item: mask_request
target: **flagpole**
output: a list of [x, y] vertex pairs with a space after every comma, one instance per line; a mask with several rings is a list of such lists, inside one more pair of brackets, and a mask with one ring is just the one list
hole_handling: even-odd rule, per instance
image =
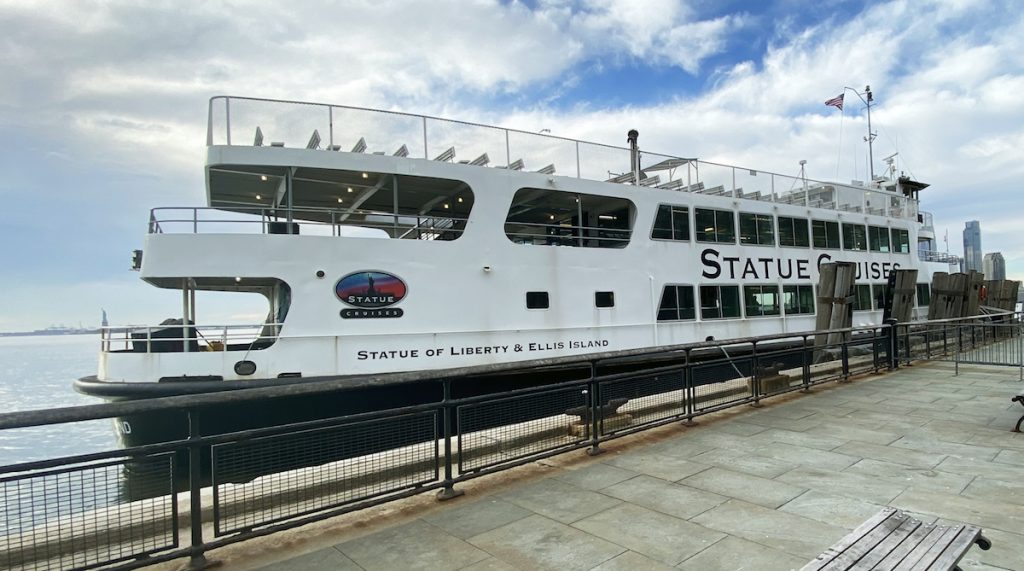
[[[869, 168], [871, 181], [874, 181], [873, 146], [873, 141], [877, 134], [872, 132], [871, 121], [871, 108], [873, 100], [873, 94], [869, 85], [867, 85], [863, 94], [851, 87], [844, 87], [844, 90], [849, 90], [858, 96], [865, 105], [867, 109], [868, 135], [863, 139], [869, 144]], [[861, 95], [866, 95], [867, 100]]]

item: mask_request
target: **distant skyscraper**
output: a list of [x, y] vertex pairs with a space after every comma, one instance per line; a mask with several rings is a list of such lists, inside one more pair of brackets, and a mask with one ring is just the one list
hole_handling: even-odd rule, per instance
[[1005, 260], [1003, 256], [1000, 252], [992, 252], [984, 255], [983, 262], [983, 271], [987, 280], [1006, 280], [1006, 275]]
[[980, 223], [977, 221], [968, 221], [963, 232], [964, 256], [964, 271], [983, 271], [983, 266]]

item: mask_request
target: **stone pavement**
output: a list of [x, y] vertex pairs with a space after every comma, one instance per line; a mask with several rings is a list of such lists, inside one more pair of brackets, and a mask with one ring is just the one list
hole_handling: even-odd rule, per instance
[[247, 541], [209, 554], [230, 569], [292, 570], [501, 569], [613, 570], [676, 569], [708, 571], [798, 569], [885, 505], [901, 508], [929, 521], [958, 521], [980, 525], [994, 545], [987, 553], [974, 546], [960, 565], [966, 570], [1024, 570], [1024, 435], [1009, 431], [1024, 409], [1008, 399], [1022, 390], [1016, 369], [965, 365], [956, 377], [951, 363], [925, 363], [884, 375], [816, 388], [811, 395], [794, 395], [767, 401], [763, 408], [743, 407], [701, 418], [701, 426], [689, 428], [674, 424], [605, 444], [606, 453], [590, 459], [581, 450], [458, 486], [468, 494], [450, 502], [437, 502], [428, 494], [350, 514], [294, 530], [288, 538], [273, 536]]

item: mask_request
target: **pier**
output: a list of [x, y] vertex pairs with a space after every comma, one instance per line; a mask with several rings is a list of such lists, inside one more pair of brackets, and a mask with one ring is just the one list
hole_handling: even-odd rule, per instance
[[[672, 568], [693, 569], [800, 568], [885, 504], [902, 509], [925, 521], [959, 521], [981, 526], [994, 545], [990, 551], [971, 550], [962, 562], [967, 569], [1024, 569], [1024, 435], [1011, 430], [1024, 410], [1010, 399], [1023, 390], [1020, 321], [979, 323], [956, 321], [855, 330], [833, 349], [835, 361], [816, 363], [811, 331], [800, 346], [772, 346], [779, 337], [728, 342], [735, 378], [709, 380], [722, 359], [691, 361], [692, 354], [717, 347], [710, 343], [676, 348], [683, 361], [646, 371], [597, 375], [552, 386], [344, 418], [232, 435], [203, 435], [195, 424], [189, 441], [4, 467], [0, 480], [6, 504], [0, 564], [11, 569], [74, 569], [107, 564], [168, 570], [219, 562], [232, 569], [494, 569], [517, 568], [601, 569]], [[128, 466], [170, 473], [184, 450], [192, 479], [185, 493], [113, 499], [106, 506], [84, 506], [85, 485]], [[351, 450], [330, 462], [252, 476], [245, 466], [330, 447], [337, 430], [363, 431], [378, 439], [418, 429], [441, 438], [407, 439], [393, 449]], [[49, 418], [22, 413], [0, 416], [0, 429], [112, 416], [170, 405], [153, 401], [49, 411]], [[472, 420], [519, 407], [520, 412], [558, 398], [565, 414], [473, 430]], [[193, 411], [226, 396], [200, 395], [187, 405]], [[200, 458], [210, 455], [212, 480], [204, 482]], [[617, 407], [613, 401], [626, 393], [633, 396]], [[311, 384], [291, 390], [324, 390]], [[463, 429], [450, 431], [454, 417]]]

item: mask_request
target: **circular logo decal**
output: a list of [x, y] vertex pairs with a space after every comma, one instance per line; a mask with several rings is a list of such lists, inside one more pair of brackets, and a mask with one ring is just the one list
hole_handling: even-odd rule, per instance
[[403, 280], [392, 274], [379, 271], [362, 271], [349, 274], [340, 279], [335, 286], [336, 295], [343, 302], [354, 307], [374, 309], [391, 306], [402, 300], [407, 295], [407, 286]]

